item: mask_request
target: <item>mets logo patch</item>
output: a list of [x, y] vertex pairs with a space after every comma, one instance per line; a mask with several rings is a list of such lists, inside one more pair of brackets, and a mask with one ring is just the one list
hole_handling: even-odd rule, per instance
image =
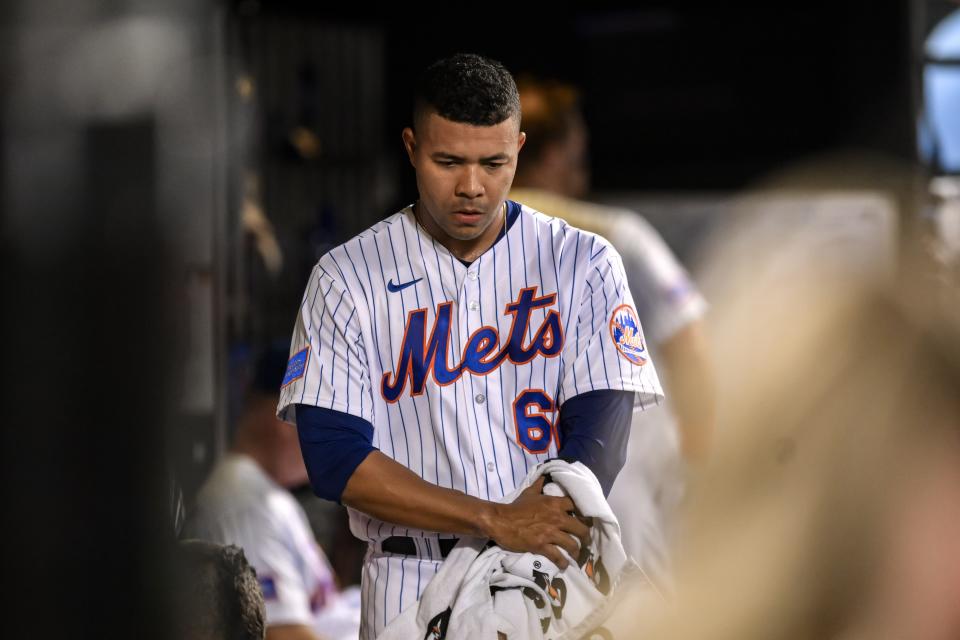
[[644, 365], [647, 360], [647, 354], [637, 314], [631, 306], [624, 304], [614, 310], [610, 320], [610, 330], [611, 336], [617, 349], [622, 356], [635, 365]]
[[307, 363], [310, 348], [309, 345], [294, 355], [289, 359], [284, 377], [281, 385], [281, 389], [304, 375]]

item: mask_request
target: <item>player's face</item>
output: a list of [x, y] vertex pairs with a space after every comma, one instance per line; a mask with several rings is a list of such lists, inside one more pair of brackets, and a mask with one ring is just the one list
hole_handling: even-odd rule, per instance
[[466, 259], [473, 259], [493, 243], [499, 233], [503, 220], [503, 203], [510, 189], [516, 169], [517, 157], [526, 137], [519, 130], [518, 118], [511, 118], [494, 126], [478, 126], [450, 121], [431, 111], [418, 121], [416, 132], [409, 128], [403, 130], [403, 140], [411, 162], [415, 169], [420, 197], [419, 221], [430, 233], [455, 254]]

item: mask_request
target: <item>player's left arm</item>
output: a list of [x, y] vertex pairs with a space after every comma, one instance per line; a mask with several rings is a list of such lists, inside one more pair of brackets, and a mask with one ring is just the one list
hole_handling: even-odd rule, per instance
[[603, 389], [584, 393], [568, 400], [561, 406], [558, 429], [560, 440], [559, 457], [569, 461], [579, 461], [588, 467], [599, 480], [605, 496], [609, 494], [616, 476], [625, 464], [628, 440], [635, 397], [635, 392], [609, 389]]

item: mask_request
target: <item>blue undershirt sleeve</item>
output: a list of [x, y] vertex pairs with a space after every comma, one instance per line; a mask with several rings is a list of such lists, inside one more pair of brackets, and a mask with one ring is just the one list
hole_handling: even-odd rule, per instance
[[625, 463], [635, 395], [633, 391], [604, 389], [586, 392], [569, 399], [560, 408], [559, 426], [560, 444], [559, 457], [582, 462], [593, 472], [600, 482], [604, 495], [608, 495], [615, 479]]
[[319, 497], [340, 503], [342, 494], [349, 478], [364, 459], [377, 448], [372, 446], [373, 426], [367, 421], [350, 414], [330, 409], [308, 405], [296, 404], [296, 423], [302, 453], [313, 491]]

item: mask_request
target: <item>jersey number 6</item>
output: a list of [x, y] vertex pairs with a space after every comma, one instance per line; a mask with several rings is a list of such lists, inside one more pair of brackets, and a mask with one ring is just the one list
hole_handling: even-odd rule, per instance
[[546, 415], [554, 411], [554, 401], [547, 393], [539, 389], [526, 389], [518, 395], [513, 404], [517, 441], [527, 452], [534, 454], [541, 454], [547, 452], [553, 435], [554, 425]]

